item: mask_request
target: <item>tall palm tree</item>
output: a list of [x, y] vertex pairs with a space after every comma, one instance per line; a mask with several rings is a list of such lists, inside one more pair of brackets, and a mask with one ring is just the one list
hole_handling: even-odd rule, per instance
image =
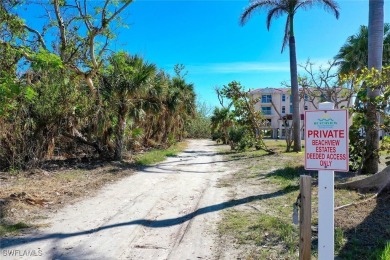
[[287, 15], [284, 37], [282, 47], [282, 53], [288, 41], [289, 45], [291, 86], [293, 102], [293, 113], [294, 145], [293, 150], [297, 152], [301, 150], [300, 124], [299, 99], [296, 50], [294, 28], [294, 16], [299, 9], [307, 9], [312, 7], [315, 5], [323, 5], [326, 9], [334, 14], [338, 20], [339, 15], [338, 4], [332, 0], [255, 0], [245, 9], [241, 16], [241, 25], [244, 25], [255, 11], [261, 11], [264, 9], [268, 11], [266, 22], [268, 31], [272, 21], [272, 19], [281, 17], [283, 15]]
[[131, 56], [124, 52], [120, 52], [109, 57], [109, 64], [105, 78], [105, 90], [109, 93], [113, 107], [115, 107], [116, 117], [117, 120], [115, 134], [115, 144], [114, 159], [118, 160], [122, 160], [122, 154], [124, 135], [128, 114], [135, 114], [132, 110], [140, 108], [140, 104], [145, 98], [145, 94], [150, 83], [156, 72], [156, 65], [148, 63], [138, 56]]
[[[384, 0], [369, 0], [369, 14], [368, 37], [368, 68], [371, 69], [373, 68], [380, 71], [382, 70], [383, 48], [384, 24]], [[369, 123], [366, 132], [366, 139], [367, 149], [370, 153], [365, 163], [364, 172], [369, 173], [374, 173], [378, 172], [378, 167], [379, 161], [378, 154], [379, 146], [378, 123], [378, 115], [376, 111], [376, 107], [374, 101], [380, 94], [380, 86], [376, 86], [374, 89], [368, 88], [367, 90], [367, 94], [369, 101], [367, 105], [367, 119]]]
[[[346, 74], [352, 72], [357, 72], [366, 67], [367, 67], [368, 57], [368, 26], [362, 25], [359, 30], [355, 35], [348, 37], [345, 43], [340, 49], [338, 53], [335, 57], [337, 61], [338, 69], [340, 74]], [[390, 65], [390, 23], [385, 23], [384, 26], [383, 54], [383, 58], [382, 65], [386, 66]]]
[[184, 127], [187, 120], [195, 115], [196, 108], [195, 103], [195, 98], [196, 98], [193, 84], [189, 84], [183, 79], [185, 78], [175, 77], [171, 80], [165, 103], [166, 107], [166, 129], [163, 138], [163, 142], [167, 143], [170, 135], [174, 139], [180, 140], [183, 136]]

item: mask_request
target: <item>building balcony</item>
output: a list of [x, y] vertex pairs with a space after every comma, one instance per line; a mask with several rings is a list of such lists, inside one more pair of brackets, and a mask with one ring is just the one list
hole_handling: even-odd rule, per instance
[[262, 111], [262, 114], [265, 116], [272, 116], [273, 115], [272, 111]]

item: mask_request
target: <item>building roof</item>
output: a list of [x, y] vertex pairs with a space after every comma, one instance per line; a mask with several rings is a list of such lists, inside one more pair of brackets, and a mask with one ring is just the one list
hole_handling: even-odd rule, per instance
[[287, 93], [292, 90], [290, 89], [292, 88], [272, 88], [268, 87], [266, 88], [260, 88], [249, 91], [249, 94], [264, 93], [270, 93], [268, 94], [277, 93]]

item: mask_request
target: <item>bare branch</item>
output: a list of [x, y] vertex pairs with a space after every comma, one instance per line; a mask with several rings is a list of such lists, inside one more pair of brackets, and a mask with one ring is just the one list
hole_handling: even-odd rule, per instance
[[44, 40], [42, 36], [38, 31], [34, 29], [29, 27], [30, 26], [24, 25], [23, 26], [24, 28], [33, 33], [38, 37], [38, 40], [41, 44], [44, 49], [47, 50], [47, 47]]
[[65, 26], [63, 19], [60, 12], [59, 4], [58, 0], [54, 0], [53, 5], [54, 3], [54, 8], [57, 20], [59, 26], [61, 43], [61, 48], [60, 55], [62, 59], [63, 61], [64, 59], [65, 51], [67, 44], [66, 34], [65, 29], [66, 29]]
[[215, 91], [217, 95], [217, 97], [221, 106], [224, 108], [225, 108], [224, 103], [223, 97], [220, 92], [220, 88], [216, 86], [215, 89]]
[[92, 26], [87, 17], [87, 10], [86, 3], [84, 0], [84, 10], [85, 12], [83, 13], [82, 9], [79, 2], [77, 0], [76, 4], [77, 8], [82, 19], [83, 19], [84, 23], [85, 24], [88, 31], [91, 32], [91, 28]]

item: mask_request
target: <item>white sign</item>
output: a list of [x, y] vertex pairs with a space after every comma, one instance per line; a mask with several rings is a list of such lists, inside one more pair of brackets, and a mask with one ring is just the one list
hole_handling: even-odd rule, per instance
[[349, 171], [348, 132], [348, 117], [347, 110], [316, 110], [314, 111], [305, 111], [305, 170], [319, 170], [342, 171]]

